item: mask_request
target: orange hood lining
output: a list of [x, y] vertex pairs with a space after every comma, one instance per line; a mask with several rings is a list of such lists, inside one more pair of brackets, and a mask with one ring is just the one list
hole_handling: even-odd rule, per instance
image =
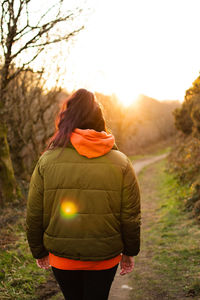
[[113, 147], [115, 142], [113, 134], [109, 134], [104, 131], [100, 132], [90, 129], [89, 129], [84, 130], [76, 128], [71, 135], [70, 140], [72, 144], [79, 154], [85, 156], [89, 158], [93, 158], [102, 156], [109, 152]]

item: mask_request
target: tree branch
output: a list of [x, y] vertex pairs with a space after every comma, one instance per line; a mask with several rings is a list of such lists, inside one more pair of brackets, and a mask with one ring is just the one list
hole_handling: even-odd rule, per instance
[[36, 44], [34, 44], [30, 46], [27, 47], [27, 49], [32, 48], [44, 46], [57, 43], [64, 40], [68, 40], [69, 38], [73, 36], [77, 33], [81, 31], [84, 27], [84, 26], [80, 28], [67, 35], [63, 37], [60, 37], [51, 41], [47, 41], [43, 43], [39, 44], [34, 45]]
[[23, 6], [24, 2], [20, 1], [20, 4], [19, 9], [15, 18], [15, 22], [17, 22], [20, 16], [23, 9]]
[[[30, 47], [29, 45], [34, 44], [41, 38], [45, 35], [44, 34], [48, 32], [58, 24], [63, 22], [69, 19], [73, 14], [71, 12], [71, 14], [63, 18], [60, 18], [52, 21], [48, 23], [43, 24], [40, 28], [39, 32], [36, 33], [30, 40], [25, 43], [25, 45], [20, 48], [16, 53], [12, 55], [12, 59], [13, 59], [18, 56], [21, 52]], [[46, 44], [44, 43], [42, 43], [42, 46]], [[63, 38], [59, 39], [62, 40], [62, 39]]]
[[23, 63], [22, 67], [18, 68], [17, 71], [16, 71], [11, 75], [9, 76], [7, 80], [8, 80], [8, 83], [11, 81], [24, 70], [24, 67], [28, 65], [37, 58], [40, 53], [44, 50], [44, 46], [43, 48], [39, 49], [35, 56], [31, 57], [33, 58], [28, 61], [29, 62]]
[[[39, 26], [42, 20], [47, 16], [49, 12], [57, 6], [57, 4], [55, 4], [49, 8], [41, 17], [36, 25], [36, 27], [41, 27]], [[57, 14], [57, 18], [59, 15], [60, 14]]]

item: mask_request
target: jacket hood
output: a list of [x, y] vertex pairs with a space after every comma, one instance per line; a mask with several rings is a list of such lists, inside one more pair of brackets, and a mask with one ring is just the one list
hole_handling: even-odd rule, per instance
[[103, 131], [102, 132], [98, 132], [94, 130], [89, 129], [85, 130], [79, 129], [75, 129], [71, 136], [70, 140], [72, 144], [79, 154], [85, 156], [89, 158], [93, 158], [101, 156], [107, 153], [113, 148], [115, 140], [112, 134], [109, 134]]

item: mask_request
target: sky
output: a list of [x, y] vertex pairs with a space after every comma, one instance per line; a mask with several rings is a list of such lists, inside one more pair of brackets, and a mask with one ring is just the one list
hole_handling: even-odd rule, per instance
[[[60, 64], [63, 69], [62, 84], [70, 91], [81, 87], [107, 94], [115, 94], [126, 106], [136, 99], [140, 93], [161, 100], [184, 100], [185, 91], [199, 75], [200, 67], [200, 55], [199, 22], [200, 0], [80, 0], [76, 0], [76, 4], [92, 8], [84, 21], [85, 29], [76, 36], [68, 51], [61, 51], [60, 58]], [[64, 4], [67, 8], [69, 1], [64, 0]]]
[[100, 1], [91, 1], [93, 12], [90, 16], [85, 29], [78, 37], [71, 50], [67, 61], [67, 68], [66, 85], [70, 89], [74, 89], [83, 87], [109, 94], [114, 93], [123, 101], [127, 104], [135, 100], [139, 94], [144, 94], [159, 100], [178, 100], [183, 101], [185, 92], [199, 75], [200, 67], [200, 55], [199, 22], [200, 0], [102, 0]]

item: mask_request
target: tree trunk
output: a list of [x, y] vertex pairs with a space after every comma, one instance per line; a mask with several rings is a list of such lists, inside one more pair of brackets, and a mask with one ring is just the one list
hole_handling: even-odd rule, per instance
[[22, 197], [21, 193], [16, 181], [13, 168], [12, 163], [10, 156], [9, 146], [7, 140], [7, 132], [5, 124], [1, 121], [0, 122], [0, 207], [4, 207], [7, 203], [12, 202], [12, 203], [18, 200]]

